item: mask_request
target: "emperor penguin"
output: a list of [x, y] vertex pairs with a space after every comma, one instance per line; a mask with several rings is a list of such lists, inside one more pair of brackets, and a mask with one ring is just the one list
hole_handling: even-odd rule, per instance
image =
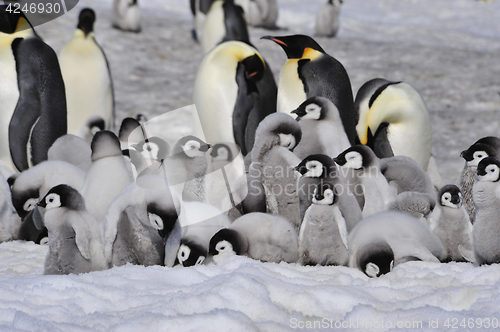
[[341, 153], [338, 157], [334, 158], [335, 163], [339, 165], [343, 171], [352, 172], [350, 187], [352, 191], [356, 192], [356, 188], [362, 188], [362, 199], [357, 202], [363, 202], [362, 209], [363, 218], [385, 210], [388, 204], [395, 199], [395, 194], [387, 180], [382, 174], [380, 170], [380, 164], [379, 159], [369, 147], [361, 145], [355, 145]]
[[307, 99], [314, 96], [321, 96], [330, 99], [338, 109], [345, 131], [351, 144], [355, 144], [356, 134], [356, 125], [358, 121], [358, 114], [354, 108], [353, 95], [349, 77], [343, 65], [335, 58], [327, 54], [319, 44], [311, 36], [301, 35], [291, 35], [279, 37], [265, 36], [261, 38], [273, 41], [282, 47], [286, 54], [288, 59], [281, 69], [278, 87], [277, 106], [277, 111], [289, 114], [293, 110], [297, 108]]
[[307, 210], [300, 228], [298, 241], [299, 253], [299, 263], [303, 265], [346, 265], [349, 257], [347, 238], [347, 231], [346, 222], [338, 207], [338, 197], [335, 192], [335, 186], [330, 183], [326, 182], [318, 185], [313, 198], [313, 203]]
[[[156, 162], [160, 164], [170, 155], [170, 146], [167, 141], [157, 136], [149, 137], [142, 141], [133, 145], [136, 151], [140, 152], [141, 154], [146, 160], [149, 165], [153, 166], [152, 164]], [[160, 165], [156, 165], [156, 167], [160, 168]]]
[[22, 171], [47, 159], [47, 151], [55, 140], [67, 132], [66, 119], [66, 100], [61, 72], [55, 52], [36, 35], [25, 15], [21, 12], [7, 11], [7, 6], [0, 6], [0, 106], [1, 111], [0, 124], [0, 158], [5, 161], [15, 166], [17, 170]]
[[490, 157], [486, 157], [478, 164], [477, 171], [477, 181], [473, 187], [473, 197], [476, 207], [473, 228], [473, 244], [475, 260], [478, 265], [500, 263], [500, 241], [498, 241], [500, 230], [499, 218], [500, 214], [500, 160]]
[[138, 4], [138, 0], [113, 0], [113, 6], [112, 27], [125, 31], [135, 32], [137, 33], [141, 31], [140, 18], [141, 20], [141, 13], [140, 8]]
[[308, 99], [304, 102], [296, 109], [290, 113], [298, 115], [296, 119], [298, 121], [302, 131], [302, 140], [293, 151], [301, 160], [312, 154], [324, 154], [334, 158], [343, 151], [351, 146], [343, 125], [338, 109], [330, 100], [324, 97], [317, 97], [316, 96]]
[[11, 240], [17, 240], [18, 238], [19, 230], [21, 226], [21, 218], [17, 214], [12, 202], [11, 191], [7, 180], [0, 172], [0, 243], [2, 243]]
[[105, 122], [106, 129], [113, 129], [114, 123], [114, 98], [112, 78], [108, 62], [103, 50], [95, 38], [94, 25], [96, 18], [95, 12], [89, 8], [84, 8], [80, 13], [76, 31], [73, 38], [64, 46], [59, 55], [59, 59], [66, 90], [68, 113], [68, 133], [78, 135], [82, 126], [84, 126], [88, 119], [96, 115], [101, 117]]
[[135, 130], [136, 128], [141, 127], [141, 123], [135, 118], [127, 117], [122, 120], [121, 124], [119, 129], [118, 136], [122, 150], [126, 150], [130, 147], [133, 147], [133, 145], [143, 141], [147, 137], [145, 133], [141, 130]]
[[212, 4], [215, 0], [190, 0], [191, 9], [194, 17], [194, 28], [192, 31], [192, 36], [194, 40], [199, 41], [202, 39], [204, 23], [207, 15], [210, 9]]
[[463, 196], [463, 204], [468, 213], [471, 223], [474, 221], [475, 210], [475, 206], [472, 193], [473, 186], [477, 179], [477, 166], [481, 160], [487, 157], [500, 158], [500, 153], [495, 148], [488, 144], [476, 142], [466, 150], [462, 151], [460, 156], [465, 160], [465, 163], [459, 178], [457, 184], [461, 191]]
[[339, 19], [341, 7], [343, 0], [328, 0], [325, 4], [321, 6], [317, 13], [316, 17], [315, 30], [315, 35], [318, 37], [335, 37], [339, 29], [340, 24]]
[[361, 209], [354, 194], [350, 190], [345, 178], [339, 170], [333, 159], [326, 155], [319, 154], [315, 155], [311, 155], [303, 159], [294, 169], [300, 174], [297, 189], [300, 207], [300, 219], [303, 220], [307, 209], [311, 206], [314, 192], [318, 185], [325, 181], [333, 184], [338, 197], [338, 206], [342, 214], [346, 221], [347, 229], [350, 232], [362, 219], [362, 214]]
[[403, 82], [394, 82], [382, 79], [374, 79], [366, 83], [360, 88], [356, 97], [356, 111], [359, 115], [359, 121], [356, 127], [360, 144], [369, 145], [379, 158], [391, 157], [397, 155], [407, 156], [417, 161], [424, 171], [427, 171], [431, 156], [432, 130], [427, 108], [424, 100], [417, 90], [407, 83]]
[[433, 234], [427, 225], [408, 215], [393, 211], [379, 213], [366, 218], [361, 222], [349, 233], [348, 242], [350, 253], [348, 266], [359, 269], [369, 277], [378, 277], [389, 272], [396, 266], [401, 263], [412, 260], [426, 261], [439, 263], [447, 259], [448, 253], [437, 236]]
[[257, 129], [255, 144], [251, 152], [251, 163], [248, 176], [248, 196], [242, 201], [245, 212], [267, 212], [284, 216], [294, 225], [297, 232], [300, 227], [300, 215], [299, 202], [297, 194], [297, 177], [293, 169], [301, 160], [292, 152], [301, 139], [301, 130], [299, 124], [288, 114], [276, 113], [268, 116], [260, 123]]
[[267, 115], [275, 112], [277, 90], [273, 75], [269, 67], [258, 51], [251, 46], [239, 41], [226, 41], [217, 46], [205, 56], [199, 68], [195, 79], [194, 92], [194, 100], [206, 140], [212, 144], [225, 142], [230, 143], [237, 143], [244, 157], [252, 149], [255, 139], [255, 132], [258, 125]]
[[396, 194], [400, 194], [403, 192], [413, 192], [424, 193], [435, 196], [435, 191], [433, 183], [427, 172], [424, 171], [416, 161], [409, 157], [403, 156], [395, 156], [393, 157], [379, 159], [380, 167], [381, 172], [387, 180], [389, 184], [394, 190]]
[[389, 203], [386, 210], [391, 211], [396, 211], [407, 214], [419, 220], [425, 224], [429, 224], [432, 219], [435, 210], [436, 204], [435, 194], [424, 193], [413, 191], [404, 191], [403, 193], [397, 194], [393, 201]]
[[467, 261], [466, 257], [463, 257], [462, 252], [466, 251], [472, 253], [472, 226], [467, 212], [462, 204], [462, 195], [459, 188], [455, 185], [446, 185], [438, 192], [438, 204], [431, 221], [429, 225], [433, 233], [437, 235], [448, 252], [451, 261], [463, 262]]
[[120, 143], [116, 135], [110, 131], [105, 130], [97, 132], [93, 139], [91, 144], [92, 154], [92, 164], [86, 175], [85, 180], [81, 191], [86, 203], [87, 209], [94, 217], [99, 222], [103, 222], [108, 207], [111, 203], [121, 192], [126, 187], [134, 180], [132, 170], [130, 164], [123, 156], [120, 148]]
[[283, 216], [256, 212], [246, 214], [235, 220], [229, 227], [220, 230], [210, 239], [209, 253], [214, 256], [214, 261], [217, 263], [230, 255], [244, 255], [253, 259], [265, 262], [271, 262], [278, 263], [282, 261], [289, 263], [296, 263], [299, 257], [297, 240], [298, 238], [297, 232], [293, 224]]
[[217, 0], [212, 3], [209, 11], [206, 16], [203, 27], [202, 37], [200, 41], [205, 54], [218, 44], [225, 41], [235, 40], [244, 42], [250, 45], [250, 40], [247, 25], [245, 18], [243, 9], [239, 6], [235, 4], [234, 0]]
[[77, 136], [69, 134], [67, 134], [58, 138], [49, 149], [47, 155], [49, 161], [56, 160], [64, 161], [73, 165], [79, 168], [86, 173], [90, 168], [92, 162], [91, 159], [91, 152], [90, 144], [85, 141], [81, 138]]
[[180, 196], [169, 185], [165, 179], [157, 175], [146, 175], [140, 177], [124, 189], [113, 201], [108, 208], [104, 222], [104, 251], [107, 261], [113, 266], [120, 266], [128, 263], [147, 266], [156, 265], [164, 265], [173, 267], [182, 236], [181, 220], [180, 222], [182, 209]]
[[44, 265], [44, 274], [48, 275], [59, 274], [78, 274], [108, 269], [108, 265], [104, 257], [104, 250], [101, 229], [95, 219], [86, 211], [84, 199], [76, 189], [63, 184], [50, 189], [46, 196], [37, 204], [37, 208], [43, 208], [47, 210], [44, 215], [44, 223], [48, 230], [49, 248]]
[[235, 0], [235, 2], [243, 8], [244, 12], [249, 25], [256, 27], [261, 27], [266, 29], [275, 30], [280, 29], [276, 24], [278, 18], [279, 10], [277, 0]]

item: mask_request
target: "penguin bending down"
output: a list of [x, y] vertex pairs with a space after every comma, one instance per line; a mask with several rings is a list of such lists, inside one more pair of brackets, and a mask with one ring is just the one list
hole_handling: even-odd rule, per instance
[[403, 192], [412, 192], [425, 193], [433, 196], [435, 195], [435, 191], [433, 183], [427, 172], [424, 171], [416, 161], [411, 158], [404, 156], [395, 156], [388, 158], [383, 158], [379, 160], [380, 164], [380, 170], [381, 172], [387, 180], [390, 186], [395, 190], [396, 194], [400, 194]]
[[428, 226], [413, 217], [397, 212], [384, 212], [367, 217], [355, 227], [349, 235], [348, 244], [350, 252], [348, 267], [357, 268], [370, 277], [378, 277], [391, 271], [394, 266], [410, 260], [417, 260], [433, 262], [442, 262], [446, 260], [448, 255], [446, 250], [437, 236], [432, 233]]
[[219, 258], [229, 255], [244, 255], [256, 260], [260, 260], [264, 262], [273, 262], [278, 263], [282, 261], [289, 263], [297, 262], [298, 258], [298, 254], [297, 233], [293, 224], [282, 216], [256, 212], [247, 214], [237, 219], [228, 227], [222, 229], [215, 234], [210, 241], [209, 253], [214, 256], [214, 260], [217, 264]]
[[405, 191], [395, 196], [393, 201], [389, 203], [387, 210], [391, 211], [396, 211], [407, 214], [421, 221], [425, 224], [429, 224], [429, 223], [433, 216], [433, 212], [435, 208], [436, 204], [435, 194], [424, 193], [412, 191]]
[[467, 251], [472, 257], [472, 227], [467, 212], [462, 204], [462, 195], [458, 187], [454, 185], [446, 185], [438, 192], [438, 206], [429, 225], [433, 233], [437, 235], [448, 252], [451, 261], [466, 262], [468, 257], [463, 257], [462, 252]]
[[206, 140], [210, 143], [236, 143], [241, 149], [243, 156], [247, 154], [252, 148], [255, 140], [255, 132], [258, 125], [267, 115], [275, 112], [277, 90], [271, 70], [258, 51], [250, 45], [237, 41], [227, 41], [217, 46], [205, 56], [197, 72], [194, 89], [194, 100]]
[[334, 158], [343, 151], [351, 146], [340, 117], [339, 111], [333, 103], [328, 99], [324, 97], [311, 97], [304, 102], [296, 109], [290, 113], [298, 115], [296, 119], [298, 121], [302, 131], [302, 140], [293, 151], [301, 160], [312, 154], [324, 154]]
[[105, 122], [106, 129], [112, 129], [114, 125], [114, 104], [113, 85], [107, 59], [102, 49], [95, 39], [94, 26], [96, 16], [93, 10], [85, 7], [80, 13], [77, 28], [73, 38], [64, 47], [59, 56], [66, 91], [68, 114], [68, 133], [78, 135], [82, 126], [84, 126], [88, 119], [96, 115], [100, 116]]
[[14, 165], [18, 170], [22, 171], [47, 159], [47, 151], [55, 140], [67, 132], [66, 119], [66, 100], [61, 72], [55, 52], [36, 35], [25, 15], [21, 12], [7, 11], [7, 6], [0, 6], [0, 87], [0, 114], [0, 158], [5, 161]]
[[289, 36], [276, 37], [266, 36], [261, 38], [273, 41], [282, 47], [286, 54], [288, 59], [281, 69], [278, 90], [277, 112], [289, 113], [297, 108], [307, 99], [314, 96], [321, 96], [330, 99], [338, 110], [347, 136], [351, 145], [355, 144], [356, 135], [356, 125], [358, 121], [358, 114], [354, 108], [353, 95], [349, 77], [343, 65], [333, 57], [327, 54], [313, 38], [305, 35], [293, 35]]
[[113, 6], [112, 27], [125, 31], [129, 31], [137, 33], [141, 31], [140, 21], [141, 15], [140, 9], [137, 0], [113, 0]]
[[346, 222], [338, 207], [338, 197], [335, 192], [335, 188], [333, 184], [326, 182], [318, 185], [313, 198], [313, 203], [307, 210], [301, 225], [298, 241], [299, 251], [299, 262], [303, 265], [346, 265], [349, 257], [347, 239], [347, 231]]
[[477, 181], [473, 187], [473, 197], [476, 207], [473, 228], [473, 244], [475, 260], [478, 265], [500, 263], [500, 241], [498, 241], [500, 230], [499, 215], [500, 217], [500, 160], [490, 157], [486, 157], [480, 162], [477, 168]]
[[44, 223], [48, 230], [49, 244], [49, 250], [46, 257], [44, 267], [44, 274], [68, 274], [73, 273], [77, 274], [108, 269], [108, 265], [104, 257], [104, 250], [100, 228], [96, 220], [86, 211], [84, 199], [76, 189], [63, 184], [50, 189], [46, 196], [39, 202], [37, 208], [45, 208]]
[[316, 17], [315, 31], [315, 35], [319, 37], [336, 37], [339, 27], [339, 19], [341, 7], [343, 0], [328, 0], [318, 11]]
[[370, 147], [380, 159], [400, 155], [408, 156], [416, 161], [426, 172], [431, 154], [432, 134], [431, 125], [427, 108], [425, 102], [416, 89], [404, 82], [393, 82], [382, 79], [374, 79], [364, 84], [359, 90], [356, 96], [356, 111], [359, 116], [359, 121], [356, 127], [360, 142]]

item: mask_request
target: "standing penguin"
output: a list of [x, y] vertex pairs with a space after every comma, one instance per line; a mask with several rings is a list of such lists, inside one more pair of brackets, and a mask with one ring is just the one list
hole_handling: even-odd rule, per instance
[[297, 109], [290, 113], [296, 114], [302, 131], [302, 140], [294, 150], [294, 152], [301, 160], [312, 154], [324, 154], [330, 156], [331, 158], [335, 157], [343, 151], [351, 146], [348, 138], [343, 126], [338, 109], [329, 99], [322, 97], [311, 97], [301, 104]]
[[321, 37], [335, 37], [338, 31], [339, 27], [339, 19], [341, 6], [343, 2], [342, 0], [329, 0], [317, 11], [315, 30], [316, 36]]
[[215, 0], [190, 0], [190, 5], [192, 13], [194, 17], [194, 28], [192, 31], [192, 35], [193, 39], [199, 42], [202, 38], [203, 32], [203, 28], [206, 17], [210, 9], [212, 4]]
[[140, 20], [141, 14], [139, 6], [137, 0], [113, 0], [113, 8], [112, 27], [125, 31], [129, 31], [137, 33], [141, 31]]
[[257, 50], [249, 45], [238, 41], [228, 41], [217, 46], [205, 56], [197, 72], [194, 89], [194, 100], [206, 140], [213, 144], [222, 142], [235, 143], [240, 147], [243, 155], [247, 154], [252, 148], [255, 138], [255, 132], [258, 125], [267, 115], [275, 112], [277, 90], [271, 70]]
[[44, 267], [44, 274], [76, 274], [104, 270], [108, 268], [104, 255], [104, 249], [99, 225], [93, 217], [86, 211], [84, 199], [76, 189], [66, 185], [60, 185], [51, 189], [43, 199], [37, 205], [46, 209], [44, 222], [48, 230], [49, 244], [49, 250], [46, 257]]
[[335, 192], [335, 187], [331, 183], [325, 182], [318, 185], [313, 198], [313, 203], [307, 210], [300, 228], [298, 243], [299, 247], [299, 262], [303, 265], [346, 265], [349, 257], [347, 239], [347, 233], [346, 222], [339, 209], [337, 203], [337, 196]]
[[499, 220], [500, 212], [500, 160], [491, 157], [482, 159], [477, 168], [477, 181], [473, 187], [473, 197], [476, 207], [473, 229], [473, 244], [475, 260], [478, 265], [500, 263], [500, 240], [499, 242], [500, 226]]
[[287, 113], [299, 107], [304, 101], [313, 96], [320, 96], [325, 97], [332, 101], [339, 111], [345, 131], [351, 144], [355, 144], [356, 134], [356, 125], [358, 121], [358, 114], [354, 108], [353, 95], [349, 77], [343, 65], [333, 57], [327, 54], [313, 38], [305, 35], [293, 35], [278, 37], [265, 36], [261, 38], [272, 40], [283, 48], [288, 58], [281, 70], [278, 89], [277, 111]]
[[434, 234], [438, 236], [447, 250], [451, 260], [461, 262], [468, 261], [462, 255], [461, 250], [472, 253], [472, 227], [467, 212], [462, 204], [462, 195], [458, 187], [454, 185], [446, 185], [438, 192], [438, 206], [429, 225]]
[[95, 39], [94, 26], [96, 16], [93, 10], [85, 7], [80, 13], [77, 28], [73, 38], [64, 47], [59, 56], [63, 78], [65, 83], [68, 108], [68, 133], [78, 135], [81, 128], [90, 117], [97, 115], [104, 119], [107, 129], [111, 129], [114, 125], [114, 105], [113, 86], [108, 62], [102, 49]]
[[393, 82], [381, 79], [374, 79], [364, 84], [360, 89], [356, 97], [356, 111], [359, 116], [359, 121], [356, 128], [361, 143], [370, 147], [379, 158], [391, 157], [397, 155], [403, 155], [413, 158], [426, 172], [428, 167], [431, 155], [432, 131], [428, 111], [425, 103], [418, 91], [405, 82]]
[[395, 194], [389, 185], [386, 178], [382, 174], [380, 170], [380, 163], [378, 158], [368, 146], [356, 145], [342, 152], [334, 161], [344, 170], [353, 172], [353, 176], [349, 179], [353, 181], [350, 183], [351, 191], [355, 191], [356, 186], [362, 188], [362, 200], [357, 200], [362, 203], [362, 213], [364, 218], [384, 210], [390, 202], [394, 200]]
[[47, 151], [55, 140], [67, 132], [66, 117], [66, 99], [64, 89], [64, 84], [56, 54], [51, 47], [44, 43], [35, 33], [23, 12], [7, 11], [7, 6], [0, 6], [0, 114], [0, 158], [5, 161], [14, 165], [18, 170], [22, 171], [47, 159]]

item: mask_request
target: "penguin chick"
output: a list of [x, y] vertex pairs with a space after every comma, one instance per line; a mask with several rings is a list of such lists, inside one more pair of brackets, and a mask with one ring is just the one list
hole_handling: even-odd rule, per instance
[[362, 213], [364, 218], [376, 213], [383, 211], [391, 201], [393, 201], [395, 196], [386, 179], [382, 174], [380, 170], [380, 164], [379, 160], [373, 151], [369, 147], [361, 145], [356, 145], [342, 152], [334, 161], [344, 170], [351, 171], [354, 176], [351, 176], [349, 185], [352, 189], [350, 190], [354, 192], [360, 188], [362, 189], [362, 195], [364, 199], [364, 204], [362, 207]]
[[77, 134], [77, 136], [82, 138], [83, 140], [89, 144], [91, 143], [92, 139], [96, 132], [106, 129], [105, 126], [105, 121], [101, 116], [97, 115], [94, 115], [89, 117], [86, 121], [80, 128]]
[[307, 210], [300, 229], [298, 243], [299, 249], [299, 263], [303, 265], [346, 265], [349, 257], [348, 251], [346, 222], [339, 209], [337, 203], [338, 199], [335, 193], [335, 187], [330, 183], [326, 182], [317, 186], [313, 199], [313, 203]]
[[58, 160], [67, 162], [79, 168], [86, 173], [89, 170], [92, 163], [91, 158], [91, 152], [90, 144], [86, 142], [81, 138], [77, 136], [69, 134], [65, 134], [57, 139], [48, 150], [48, 160]]
[[351, 146], [348, 138], [345, 132], [339, 112], [335, 105], [328, 99], [324, 97], [311, 97], [304, 102], [296, 109], [290, 113], [296, 114], [302, 131], [302, 140], [293, 151], [301, 160], [312, 154], [324, 154], [333, 158]]
[[473, 187], [473, 197], [476, 208], [473, 229], [473, 243], [475, 259], [478, 265], [500, 263], [500, 241], [498, 241], [500, 234], [500, 223], [498, 222], [500, 214], [500, 160], [490, 157], [486, 157], [480, 162], [477, 168], [477, 181]]
[[104, 270], [108, 268], [105, 258], [100, 228], [95, 219], [86, 211], [84, 200], [78, 191], [71, 187], [63, 184], [52, 188], [37, 205], [47, 210], [44, 217], [44, 223], [48, 230], [49, 244], [49, 250], [46, 257], [44, 267], [44, 274], [76, 274]]
[[462, 255], [459, 249], [459, 246], [472, 253], [472, 227], [467, 212], [462, 204], [462, 195], [458, 187], [454, 185], [446, 185], [438, 192], [438, 206], [429, 226], [433, 232], [439, 237], [442, 243], [447, 250], [451, 261], [465, 262], [466, 260]]
[[343, 0], [328, 0], [325, 4], [321, 6], [317, 13], [316, 18], [315, 31], [315, 35], [319, 37], [335, 37], [338, 31], [339, 27], [339, 19], [341, 7]]
[[141, 13], [139, 5], [137, 0], [113, 0], [113, 7], [112, 26], [117, 29], [127, 31], [138, 33], [141, 31], [141, 27], [140, 23]]
[[435, 192], [434, 186], [430, 177], [420, 166], [416, 161], [411, 158], [404, 156], [396, 156], [388, 158], [383, 158], [379, 160], [380, 164], [380, 170], [381, 172], [387, 180], [390, 186], [395, 190], [396, 194], [400, 194], [407, 191], [413, 192], [424, 193], [434, 196]]
[[[237, 219], [227, 228], [222, 229], [215, 234], [210, 241], [209, 253], [215, 256], [224, 256], [234, 254], [247, 256], [253, 259], [260, 260], [264, 262], [273, 262], [277, 263], [282, 261], [290, 263], [295, 263], [298, 259], [298, 254], [297, 233], [293, 224], [282, 216], [256, 212], [247, 214]], [[213, 259], [217, 261], [216, 257]]]
[[463, 204], [468, 213], [471, 223], [474, 223], [475, 207], [472, 191], [473, 191], [473, 186], [477, 179], [477, 167], [480, 161], [487, 157], [491, 157], [499, 159], [500, 156], [496, 149], [490, 145], [477, 142], [472, 145], [466, 150], [462, 151], [460, 156], [466, 161], [457, 184], [463, 195]]
[[350, 253], [348, 267], [357, 268], [370, 277], [377, 277], [391, 271], [394, 266], [410, 260], [417, 260], [433, 262], [445, 261], [448, 255], [446, 250], [437, 236], [433, 234], [427, 225], [408, 215], [391, 211], [373, 215], [363, 220], [349, 233], [348, 242]]
[[398, 211], [409, 215], [421, 221], [427, 225], [436, 205], [436, 200], [433, 194], [423, 193], [411, 191], [405, 191], [397, 195], [393, 201], [389, 203], [387, 210]]
[[123, 119], [119, 130], [118, 136], [122, 150], [127, 149], [132, 146], [144, 140], [145, 136], [143, 130], [135, 130], [136, 128], [141, 127], [140, 123], [137, 119], [128, 117]]

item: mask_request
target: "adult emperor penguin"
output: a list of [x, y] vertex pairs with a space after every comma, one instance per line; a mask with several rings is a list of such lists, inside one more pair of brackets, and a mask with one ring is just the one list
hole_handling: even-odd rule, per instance
[[299, 263], [303, 265], [346, 265], [349, 257], [347, 239], [347, 231], [346, 222], [338, 207], [337, 201], [338, 201], [334, 185], [327, 182], [318, 185], [313, 198], [313, 203], [307, 210], [300, 228], [298, 243], [299, 249]]
[[261, 27], [267, 29], [274, 30], [279, 29], [276, 24], [279, 12], [277, 0], [235, 0], [235, 2], [243, 8], [247, 20], [249, 25], [256, 27]]
[[281, 70], [278, 88], [277, 112], [289, 113], [299, 107], [304, 101], [313, 96], [320, 96], [325, 97], [332, 101], [339, 111], [345, 131], [351, 144], [355, 144], [356, 134], [356, 125], [358, 121], [358, 114], [354, 108], [353, 95], [349, 77], [343, 65], [335, 58], [327, 54], [313, 38], [305, 35], [293, 35], [278, 37], [266, 36], [261, 38], [272, 40], [283, 48], [288, 58]]
[[206, 16], [210, 9], [212, 4], [216, 0], [190, 0], [190, 4], [193, 16], [194, 16], [194, 28], [192, 31], [192, 36], [194, 40], [200, 41], [202, 37], [203, 33], [203, 28]]
[[476, 263], [480, 265], [487, 264], [500, 263], [500, 241], [498, 241], [498, 235], [500, 232], [500, 224], [498, 221], [500, 214], [500, 160], [490, 157], [486, 157], [480, 162], [477, 168], [477, 181], [473, 187], [473, 197], [476, 207], [473, 229], [473, 246]]
[[252, 149], [255, 138], [255, 132], [258, 125], [267, 115], [275, 112], [277, 89], [271, 70], [257, 50], [251, 46], [239, 41], [227, 41], [217, 46], [205, 56], [197, 72], [194, 89], [194, 100], [206, 140], [212, 144], [225, 142], [238, 144], [244, 156]]
[[244, 212], [266, 212], [282, 215], [292, 222], [298, 231], [301, 223], [300, 216], [299, 201], [297, 195], [297, 178], [293, 168], [301, 160], [292, 152], [301, 139], [301, 132], [299, 124], [288, 114], [276, 113], [268, 116], [260, 123], [257, 129], [255, 144], [251, 152], [251, 163], [248, 176], [248, 195], [243, 201]]
[[362, 214], [360, 206], [357, 201], [356, 198], [350, 190], [343, 175], [339, 171], [332, 158], [325, 155], [317, 154], [319, 155], [311, 155], [303, 159], [295, 168], [301, 175], [298, 182], [298, 193], [300, 208], [300, 217], [303, 221], [307, 209], [311, 206], [313, 194], [318, 185], [326, 181], [332, 183], [335, 187], [338, 197], [338, 205], [340, 210], [346, 221], [347, 229], [350, 232], [362, 218]]
[[141, 27], [140, 23], [141, 13], [138, 3], [138, 0], [113, 0], [113, 6], [112, 27], [125, 31], [129, 31], [137, 33], [141, 31]]
[[[333, 160], [337, 163], [345, 174], [352, 172], [352, 176], [349, 176], [349, 186], [357, 197], [361, 196], [362, 200], [358, 198], [362, 212], [364, 218], [384, 210], [390, 202], [394, 200], [395, 194], [387, 180], [382, 174], [380, 170], [380, 163], [378, 158], [369, 147], [361, 145], [354, 145], [343, 152]], [[358, 188], [362, 188], [362, 193], [358, 193]]]
[[114, 107], [113, 84], [107, 59], [102, 49], [95, 39], [94, 26], [96, 16], [94, 10], [85, 7], [80, 13], [77, 28], [73, 38], [64, 46], [59, 55], [59, 59], [66, 89], [68, 113], [68, 133], [78, 135], [81, 128], [90, 117], [97, 115], [104, 119], [107, 129], [113, 129], [114, 123]]
[[11, 191], [7, 180], [0, 172], [0, 239], [0, 243], [11, 240], [17, 240], [21, 223], [21, 218], [17, 214], [12, 202]]
[[228, 227], [222, 229], [215, 234], [210, 241], [209, 249], [209, 253], [214, 256], [214, 260], [217, 264], [219, 258], [222, 258], [227, 255], [244, 255], [254, 259], [266, 262], [273, 262], [278, 263], [282, 261], [290, 263], [295, 263], [298, 259], [298, 236], [293, 224], [283, 216], [257, 212], [244, 215], [237, 219]]
[[[0, 108], [1, 112], [0, 123], [0, 158], [5, 161], [14, 165], [18, 170], [22, 171], [47, 159], [47, 151], [55, 140], [66, 133], [66, 100], [64, 90], [64, 84], [56, 54], [53, 49], [36, 36], [29, 22], [22, 12], [6, 11], [7, 6], [0, 6]], [[46, 68], [42, 72], [39, 68]]]
[[442, 262], [446, 260], [448, 255], [446, 250], [437, 236], [433, 234], [427, 225], [408, 215], [396, 212], [384, 212], [368, 217], [361, 222], [349, 233], [348, 242], [350, 253], [348, 267], [357, 268], [370, 277], [377, 277], [391, 271], [394, 266], [410, 260], [417, 260], [433, 262]]
[[438, 192], [438, 204], [431, 221], [429, 225], [433, 233], [437, 235], [448, 252], [451, 261], [464, 262], [468, 260], [462, 256], [461, 250], [472, 253], [472, 227], [467, 212], [462, 204], [462, 195], [459, 188], [454, 185], [446, 185]]
[[328, 99], [324, 97], [311, 97], [304, 102], [296, 109], [290, 113], [296, 114], [302, 131], [302, 140], [293, 151], [301, 160], [312, 154], [324, 154], [334, 158], [343, 151], [351, 146], [348, 138], [345, 132], [339, 112], [335, 105]]
[[116, 135], [110, 131], [105, 130], [97, 132], [93, 139], [91, 144], [92, 154], [92, 164], [86, 175], [84, 184], [81, 191], [86, 203], [87, 209], [96, 219], [99, 223], [103, 221], [108, 207], [114, 199], [126, 187], [134, 180], [130, 164], [124, 157], [120, 148], [120, 143]]
[[413, 158], [426, 172], [428, 167], [431, 155], [432, 133], [431, 125], [427, 108], [422, 96], [412, 86], [404, 82], [394, 82], [382, 79], [374, 79], [366, 83], [360, 88], [356, 97], [356, 110], [359, 115], [359, 121], [356, 127], [360, 142], [371, 147], [379, 158], [391, 157], [397, 155], [403, 155]]
[[491, 157], [499, 159], [500, 153], [491, 145], [482, 143], [478, 143], [480, 140], [472, 145], [466, 150], [462, 151], [460, 156], [465, 160], [464, 168], [461, 173], [457, 184], [463, 195], [463, 204], [468, 213], [471, 222], [474, 222], [475, 206], [472, 193], [473, 186], [477, 179], [477, 167], [480, 161], [487, 157]]
[[47, 210], [44, 217], [44, 223], [48, 230], [49, 248], [44, 265], [44, 274], [48, 275], [55, 274], [77, 274], [108, 269], [108, 265], [104, 257], [104, 250], [101, 229], [94, 218], [86, 211], [84, 199], [76, 189], [66, 185], [60, 185], [51, 189], [43, 199], [37, 205]]
[[317, 13], [316, 18], [315, 31], [315, 35], [319, 37], [336, 37], [339, 27], [339, 19], [341, 7], [343, 0], [328, 0], [325, 4], [321, 6]]
[[250, 40], [247, 25], [244, 14], [243, 9], [234, 3], [234, 0], [217, 0], [212, 4], [204, 22], [202, 35], [200, 40], [203, 51], [205, 54], [218, 44], [225, 41], [235, 40], [244, 42], [250, 45]]

